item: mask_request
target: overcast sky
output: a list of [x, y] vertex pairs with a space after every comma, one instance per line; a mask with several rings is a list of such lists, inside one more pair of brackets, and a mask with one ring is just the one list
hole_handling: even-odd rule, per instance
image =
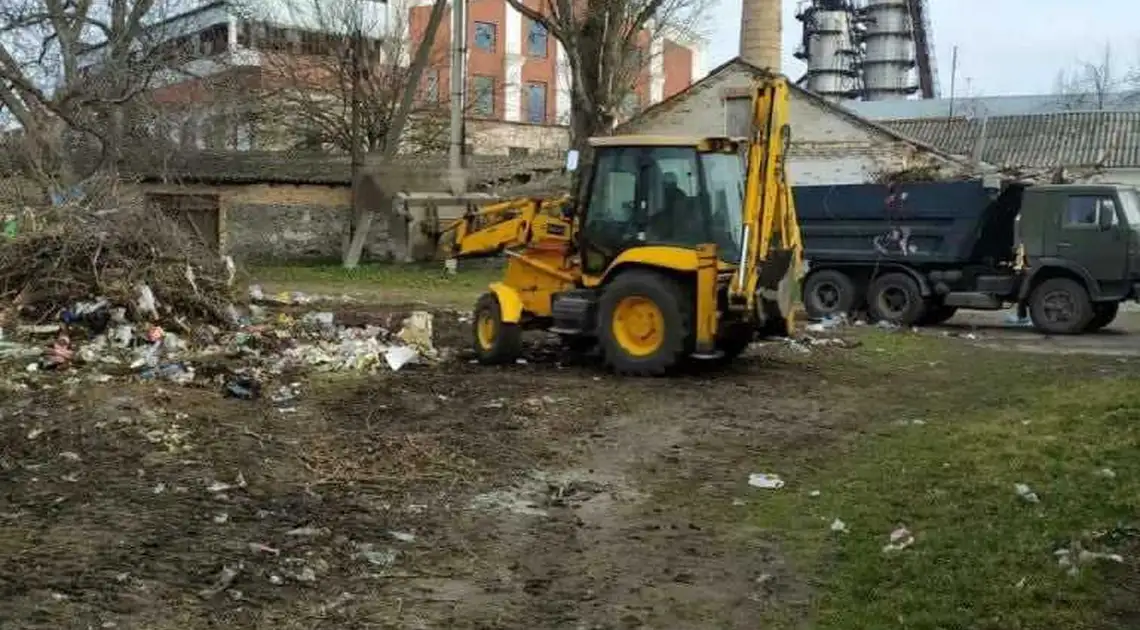
[[[1106, 42], [1111, 43], [1115, 67], [1122, 76], [1129, 67], [1140, 66], [1140, 15], [1136, 11], [1137, 0], [929, 0], [937, 69], [944, 97], [949, 91], [953, 46], [959, 46], [956, 90], [960, 95], [1037, 94], [1051, 92], [1059, 69], [1074, 67], [1081, 60], [1100, 59]], [[734, 57], [738, 50], [741, 0], [715, 0], [719, 3], [711, 21], [715, 26], [707, 29], [710, 42], [703, 65], [706, 71]], [[796, 80], [805, 68], [792, 54], [801, 37], [801, 23], [794, 19], [797, 0], [784, 0], [784, 72]]]

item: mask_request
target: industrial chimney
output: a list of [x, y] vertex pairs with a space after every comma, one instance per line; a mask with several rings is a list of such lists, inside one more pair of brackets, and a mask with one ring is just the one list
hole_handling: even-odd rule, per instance
[[761, 68], [779, 71], [781, 66], [782, 4], [780, 0], [742, 0], [742, 19], [739, 54], [743, 61]]

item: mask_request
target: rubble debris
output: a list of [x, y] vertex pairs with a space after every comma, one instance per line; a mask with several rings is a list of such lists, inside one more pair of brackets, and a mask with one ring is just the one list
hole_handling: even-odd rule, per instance
[[226, 381], [224, 392], [227, 397], [243, 400], [254, 400], [260, 397], [261, 391], [261, 384], [251, 377], [245, 376], [235, 376]]
[[1017, 483], [1015, 486], [1015, 491], [1019, 498], [1026, 502], [1035, 504], [1041, 502], [1038, 496], [1027, 484], [1021, 483]]
[[216, 578], [214, 583], [211, 587], [199, 591], [199, 596], [205, 599], [211, 598], [216, 595], [228, 589], [244, 569], [244, 564], [240, 562], [236, 565], [228, 565], [223, 568]]
[[1094, 552], [1084, 549], [1080, 541], [1074, 541], [1069, 547], [1056, 549], [1054, 553], [1059, 567], [1066, 570], [1067, 575], [1078, 576], [1082, 567], [1097, 562], [1105, 561], [1116, 563], [1124, 563], [1124, 558], [1121, 554], [1102, 552]]
[[912, 533], [904, 526], [900, 526], [891, 532], [889, 536], [889, 543], [883, 547], [883, 552], [888, 553], [902, 550], [913, 545], [915, 539]]
[[778, 475], [765, 473], [752, 473], [749, 477], [748, 484], [751, 486], [764, 489], [778, 489], [784, 487], [785, 483]]

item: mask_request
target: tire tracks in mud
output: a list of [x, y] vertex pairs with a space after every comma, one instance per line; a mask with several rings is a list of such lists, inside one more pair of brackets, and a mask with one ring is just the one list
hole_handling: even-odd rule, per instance
[[[716, 394], [722, 385], [707, 382], [708, 395], [658, 396], [656, 401], [632, 412], [606, 419], [572, 467], [525, 483], [516, 489], [523, 503], [543, 511], [545, 516], [507, 511], [499, 514], [493, 552], [511, 577], [498, 602], [505, 612], [493, 627], [516, 628], [753, 628], [773, 597], [773, 575], [780, 575], [780, 583], [793, 583], [775, 545], [749, 530], [744, 513], [732, 510], [732, 493], [741, 490], [740, 466], [747, 467], [750, 456], [748, 441], [739, 442], [739, 423], [725, 422], [725, 404]], [[748, 415], [750, 399], [733, 401], [734, 413]], [[731, 386], [723, 394], [739, 397], [739, 387]]]

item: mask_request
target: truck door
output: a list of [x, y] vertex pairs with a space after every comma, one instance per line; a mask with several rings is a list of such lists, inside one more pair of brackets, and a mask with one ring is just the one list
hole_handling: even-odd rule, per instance
[[1128, 265], [1128, 231], [1125, 222], [1121, 220], [1120, 211], [1114, 195], [1105, 193], [1075, 193], [1067, 198], [1056, 243], [1058, 256], [1073, 261], [1086, 269], [1101, 286], [1122, 281], [1127, 277]]

